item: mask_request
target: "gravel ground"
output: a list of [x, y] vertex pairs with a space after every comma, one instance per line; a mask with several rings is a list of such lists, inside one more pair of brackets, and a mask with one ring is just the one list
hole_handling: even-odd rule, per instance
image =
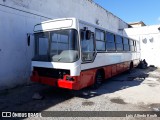
[[[36, 83], [25, 86], [18, 87], [13, 89], [2, 91], [0, 93], [0, 111], [36, 111], [40, 112], [47, 111], [101, 111], [155, 111], [160, 112], [160, 69], [150, 67], [146, 69], [134, 69], [129, 75], [127, 72], [112, 78], [105, 81], [99, 89], [95, 90], [91, 88], [86, 88], [82, 90], [76, 91], [70, 91], [68, 90], [55, 88], [45, 85], [38, 84]], [[141, 120], [146, 119], [146, 117], [123, 117], [119, 118], [113, 117], [108, 118], [108, 117], [77, 117], [49, 117], [43, 118], [24, 118], [30, 120], [41, 120], [45, 119], [50, 120], [62, 120], [66, 119], [68, 120], [73, 119], [71, 120], [92, 119], [112, 119], [117, 120], [122, 119], [133, 120], [137, 119]], [[38, 92], [41, 96], [45, 97], [41, 100], [35, 100], [31, 97]], [[86, 116], [89, 112], [85, 112]], [[152, 120], [153, 118], [147, 118]], [[77, 114], [73, 112], [74, 115]], [[154, 118], [158, 120], [159, 118]]]

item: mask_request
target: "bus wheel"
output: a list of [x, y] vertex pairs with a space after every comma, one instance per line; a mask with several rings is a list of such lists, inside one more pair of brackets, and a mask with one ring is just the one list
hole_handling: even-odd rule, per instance
[[131, 73], [133, 69], [133, 62], [130, 63], [129, 73]]
[[95, 78], [95, 82], [93, 86], [94, 89], [97, 89], [101, 86], [103, 78], [103, 75], [101, 71], [97, 71]]

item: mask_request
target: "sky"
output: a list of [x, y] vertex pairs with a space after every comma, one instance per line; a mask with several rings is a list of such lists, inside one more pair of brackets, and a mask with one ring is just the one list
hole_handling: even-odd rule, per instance
[[160, 24], [160, 0], [92, 0], [107, 10], [120, 18], [124, 21], [128, 23], [133, 22], [143, 21], [146, 25], [155, 25]]

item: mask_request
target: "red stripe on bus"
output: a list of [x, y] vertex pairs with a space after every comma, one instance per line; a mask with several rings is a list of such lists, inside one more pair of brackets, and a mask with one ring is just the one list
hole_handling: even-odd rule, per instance
[[[31, 79], [32, 81], [41, 83], [53, 86], [56, 86], [62, 88], [70, 89], [75, 90], [79, 90], [86, 87], [90, 86], [94, 84], [96, 72], [100, 69], [103, 69], [105, 74], [104, 78], [106, 79], [111, 78], [111, 77], [121, 73], [128, 70], [130, 67], [130, 63], [132, 62], [125, 62], [121, 63], [112, 65], [104, 66], [106, 67], [95, 68], [88, 70], [81, 71], [80, 76], [72, 76], [66, 75], [62, 78], [64, 79], [60, 79], [45, 77], [39, 76], [37, 72], [35, 70], [33, 73], [31, 77]], [[70, 81], [66, 80], [66, 78], [67, 76], [71, 77], [75, 80], [74, 81]], [[134, 62], [134, 66], [136, 66], [138, 64], [138, 60], [135, 60]]]

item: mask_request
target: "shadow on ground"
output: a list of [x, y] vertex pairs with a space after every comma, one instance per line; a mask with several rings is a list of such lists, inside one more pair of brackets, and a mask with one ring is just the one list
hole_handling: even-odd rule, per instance
[[[70, 91], [70, 90], [54, 88], [46, 85], [34, 84], [33, 84], [26, 86], [22, 86], [14, 89], [8, 90], [5, 91], [0, 93], [0, 111], [36, 111], [40, 112], [58, 104], [65, 101], [72, 99], [72, 98], [77, 97], [87, 99], [98, 96], [104, 94], [114, 93], [114, 92], [131, 87], [140, 85], [143, 80], [144, 80], [143, 76], [147, 77], [149, 72], [156, 70], [156, 68], [147, 68], [149, 69], [142, 70], [138, 69], [134, 69], [129, 75], [127, 72], [112, 78], [105, 81], [99, 89], [95, 90], [91, 88], [87, 88], [77, 91]], [[39, 92], [43, 97], [44, 95], [44, 99], [40, 100], [33, 100], [32, 97], [35, 92]], [[127, 79], [131, 77], [133, 79]], [[85, 103], [83, 104], [87, 104], [89, 103]], [[115, 101], [117, 100], [112, 100]], [[124, 101], [119, 101], [122, 102]]]

